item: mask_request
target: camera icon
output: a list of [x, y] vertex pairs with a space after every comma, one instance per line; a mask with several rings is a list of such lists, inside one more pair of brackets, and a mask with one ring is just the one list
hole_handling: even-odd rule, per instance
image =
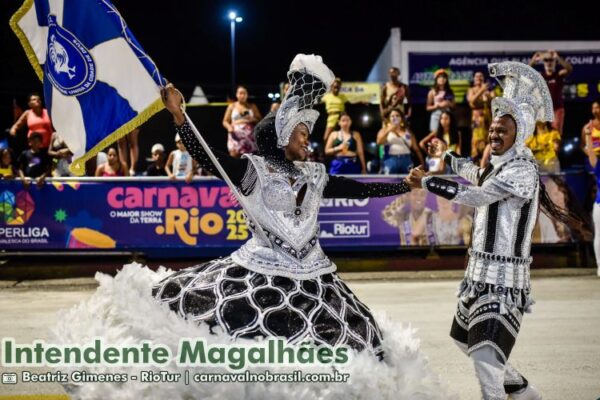
[[15, 373], [3, 373], [2, 376], [2, 383], [5, 384], [16, 384], [17, 382], [17, 374]]

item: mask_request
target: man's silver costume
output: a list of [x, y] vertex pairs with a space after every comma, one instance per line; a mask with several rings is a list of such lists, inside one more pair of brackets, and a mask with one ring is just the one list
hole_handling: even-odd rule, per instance
[[[505, 399], [507, 394], [527, 388], [527, 382], [507, 361], [519, 331], [523, 312], [529, 310], [532, 303], [529, 268], [532, 260], [530, 255], [532, 234], [539, 211], [539, 177], [537, 164], [531, 152], [525, 145], [525, 141], [534, 131], [536, 121], [551, 121], [553, 117], [552, 101], [546, 83], [539, 73], [527, 65], [515, 62], [504, 62], [489, 65], [490, 75], [497, 78], [504, 90], [503, 96], [492, 100], [493, 118], [509, 115], [516, 122], [516, 136], [514, 145], [502, 155], [492, 156], [490, 166], [483, 169], [454, 153], [445, 153], [445, 159], [454, 172], [473, 184], [465, 185], [433, 176], [425, 177], [422, 181], [423, 188], [435, 194], [475, 209], [473, 232], [465, 277], [459, 289], [459, 302], [451, 331], [451, 335], [463, 350], [474, 359], [485, 399]], [[495, 363], [496, 371], [489, 366]], [[478, 369], [478, 357], [481, 361]]]

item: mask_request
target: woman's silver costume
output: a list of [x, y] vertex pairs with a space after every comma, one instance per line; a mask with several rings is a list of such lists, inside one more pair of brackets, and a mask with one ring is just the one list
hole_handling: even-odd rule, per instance
[[[333, 75], [318, 57], [299, 55], [293, 61], [288, 74], [291, 86], [283, 103], [276, 115], [270, 114], [256, 126], [259, 155], [246, 155], [239, 161], [221, 155], [221, 163], [246, 200], [244, 204], [254, 219], [247, 222], [254, 236], [229, 257], [179, 271], [154, 287], [153, 294], [182, 316], [221, 327], [233, 337], [280, 336], [288, 338], [291, 343], [298, 343], [309, 339], [318, 344], [347, 345], [359, 351], [366, 349], [381, 356], [381, 333], [368, 308], [359, 301], [335, 273], [337, 267], [324, 253], [319, 244], [319, 224], [317, 218], [322, 198], [340, 197], [353, 198], [379, 197], [401, 194], [409, 191], [407, 184], [367, 184], [328, 175], [323, 164], [311, 162], [291, 162], [286, 160], [281, 149], [288, 144], [294, 128], [302, 122], [311, 130], [319, 114], [311, 107], [318, 102], [333, 80]], [[187, 123], [176, 128], [186, 147], [203, 168], [211, 170], [212, 165]]]

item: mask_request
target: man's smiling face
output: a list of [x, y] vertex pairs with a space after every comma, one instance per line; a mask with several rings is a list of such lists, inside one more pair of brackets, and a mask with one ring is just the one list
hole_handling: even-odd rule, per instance
[[502, 155], [512, 147], [516, 138], [516, 124], [513, 118], [505, 114], [504, 116], [496, 117], [490, 126], [488, 136], [491, 148], [492, 155]]

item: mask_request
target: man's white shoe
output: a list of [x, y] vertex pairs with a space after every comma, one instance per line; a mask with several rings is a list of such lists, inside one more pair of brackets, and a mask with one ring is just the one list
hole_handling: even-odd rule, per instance
[[537, 390], [536, 388], [529, 384], [526, 388], [521, 391], [510, 394], [509, 397], [510, 400], [542, 400], [542, 396], [541, 395]]

